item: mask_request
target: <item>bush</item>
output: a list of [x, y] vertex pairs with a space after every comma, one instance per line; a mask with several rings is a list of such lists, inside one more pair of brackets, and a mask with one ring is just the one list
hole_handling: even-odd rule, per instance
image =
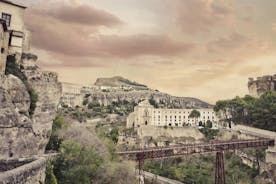
[[84, 184], [90, 184], [93, 177], [95, 177], [96, 170], [98, 169], [103, 162], [102, 158], [97, 154], [93, 146], [85, 147], [76, 142], [72, 141], [64, 141], [61, 146], [60, 151], [60, 155], [55, 163], [54, 172], [58, 180], [59, 184], [71, 184], [69, 183], [75, 184], [79, 183]]
[[113, 128], [110, 133], [111, 140], [116, 144], [118, 141], [119, 134], [119, 130], [116, 126], [116, 128]]
[[203, 127], [205, 128], [199, 129], [201, 133], [203, 133], [207, 139], [207, 140], [211, 140], [215, 138], [217, 135], [219, 131], [220, 130], [215, 130], [207, 127]]
[[46, 167], [46, 171], [45, 184], [58, 184], [57, 181], [55, 174], [54, 176], [53, 166], [50, 161], [47, 161]]
[[82, 104], [85, 106], [88, 104], [88, 99], [84, 99]]
[[211, 129], [213, 127], [213, 123], [209, 120], [207, 120], [206, 125], [206, 127]]
[[52, 133], [49, 141], [46, 147], [46, 150], [51, 150], [58, 151], [62, 142], [62, 138], [61, 140], [57, 134], [57, 131], [63, 128], [66, 128], [67, 126], [66, 122], [65, 121], [63, 116], [59, 114], [58, 114], [54, 120], [53, 122], [52, 129]]

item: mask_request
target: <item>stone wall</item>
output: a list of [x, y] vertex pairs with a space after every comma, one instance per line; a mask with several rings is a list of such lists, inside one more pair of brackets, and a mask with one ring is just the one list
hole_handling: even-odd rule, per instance
[[45, 180], [45, 176], [46, 162], [45, 158], [39, 158], [36, 160], [31, 162], [15, 168], [14, 169], [3, 172], [0, 172], [0, 184], [43, 184]]
[[[244, 134], [256, 137], [269, 138], [275, 139], [275, 144], [276, 142], [276, 132], [274, 132], [266, 130], [255, 128], [241, 125], [237, 125], [232, 127], [232, 130], [238, 131]], [[269, 147], [266, 151], [266, 162], [269, 163], [276, 164], [276, 146], [272, 147]]]
[[258, 97], [265, 93], [265, 92], [270, 91], [275, 91], [276, 89], [276, 75], [271, 76], [269, 75], [267, 76], [258, 77], [258, 78], [254, 80], [253, 78], [249, 78], [248, 85], [249, 93], [251, 96]]
[[204, 136], [198, 129], [190, 127], [178, 128], [174, 127], [174, 128], [167, 127], [169, 128], [150, 126], [146, 126], [148, 127], [141, 127], [137, 129], [137, 133], [139, 137], [148, 137], [150, 136], [154, 138], [163, 137], [168, 137], [177, 138], [181, 137], [192, 138], [196, 140], [199, 140], [204, 139]]

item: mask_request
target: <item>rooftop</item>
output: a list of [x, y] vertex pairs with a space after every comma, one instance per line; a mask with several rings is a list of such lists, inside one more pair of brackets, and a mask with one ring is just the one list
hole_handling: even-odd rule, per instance
[[27, 7], [13, 2], [8, 0], [0, 0], [0, 2], [1, 2], [12, 5], [19, 7], [24, 9], [27, 8]]

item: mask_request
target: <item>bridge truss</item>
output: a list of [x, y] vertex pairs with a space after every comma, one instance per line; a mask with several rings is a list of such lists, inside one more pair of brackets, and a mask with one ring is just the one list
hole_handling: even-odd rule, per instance
[[164, 147], [158, 147], [141, 149], [135, 150], [118, 152], [118, 154], [130, 160], [136, 160], [138, 163], [139, 171], [139, 175], [141, 175], [143, 164], [145, 160], [156, 160], [165, 158], [178, 157], [189, 155], [198, 154], [211, 153], [216, 152], [216, 161], [215, 180], [215, 184], [225, 184], [224, 158], [224, 151], [238, 150], [248, 148], [254, 148], [263, 147], [274, 146], [275, 142], [274, 139], [261, 138], [259, 139], [242, 140], [222, 141], [213, 141], [209, 143], [188, 144], [168, 146]]

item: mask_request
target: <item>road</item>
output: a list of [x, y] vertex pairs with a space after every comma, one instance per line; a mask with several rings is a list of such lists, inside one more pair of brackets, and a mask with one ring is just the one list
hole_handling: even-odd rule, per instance
[[151, 173], [144, 171], [144, 174], [145, 178], [151, 181], [152, 179], [156, 179], [157, 182], [161, 184], [183, 184], [183, 183], [178, 181], [167, 178], [161, 176], [155, 175]]

